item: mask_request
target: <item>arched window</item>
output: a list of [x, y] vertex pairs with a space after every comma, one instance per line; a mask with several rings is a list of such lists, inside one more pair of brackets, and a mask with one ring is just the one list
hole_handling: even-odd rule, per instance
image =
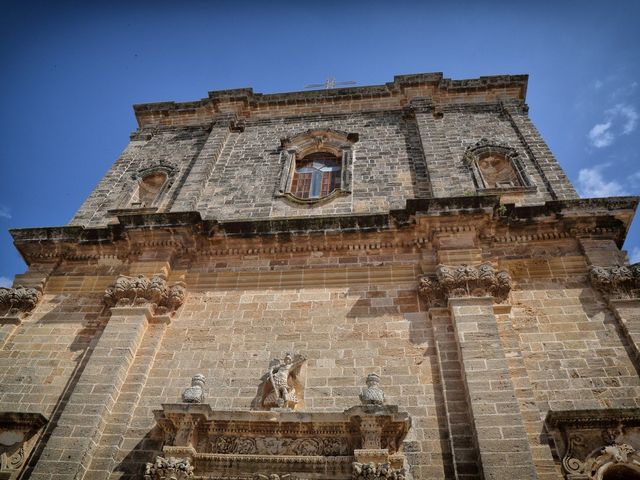
[[341, 169], [342, 171], [341, 159], [329, 153], [323, 152], [317, 152], [308, 155], [296, 162], [295, 169], [292, 181], [291, 191], [296, 197], [304, 199], [314, 199], [324, 197], [328, 195], [341, 186]]
[[480, 158], [477, 162], [481, 174], [484, 181], [485, 188], [505, 188], [523, 186], [517, 173], [513, 167], [512, 162], [502, 155], [494, 154], [489, 154]]
[[154, 206], [167, 180], [167, 173], [162, 171], [157, 171], [148, 174], [141, 178], [138, 183], [137, 190], [131, 201], [131, 207], [136, 208], [146, 208]]
[[280, 160], [281, 164], [280, 176], [275, 193], [275, 197], [283, 197], [297, 204], [318, 205], [342, 195], [347, 195], [351, 193], [351, 174], [354, 156], [353, 145], [358, 141], [359, 137], [357, 133], [350, 133], [327, 129], [305, 131], [293, 137], [281, 138]]
[[515, 149], [493, 143], [486, 139], [482, 139], [465, 152], [464, 160], [471, 172], [475, 184], [478, 191], [486, 193], [501, 193], [505, 191], [536, 191], [535, 187], [528, 177]]

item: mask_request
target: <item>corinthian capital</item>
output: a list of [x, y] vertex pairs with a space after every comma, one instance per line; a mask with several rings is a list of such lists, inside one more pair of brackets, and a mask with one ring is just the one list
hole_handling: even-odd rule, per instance
[[18, 286], [14, 288], [0, 288], [0, 315], [9, 315], [13, 316], [27, 313], [34, 309], [41, 298], [42, 294], [40, 289]]
[[137, 277], [121, 276], [117, 279], [114, 285], [110, 287], [105, 291], [104, 300], [106, 305], [110, 307], [115, 306], [129, 306], [151, 304], [162, 310], [169, 311], [173, 311], [180, 307], [184, 301], [186, 293], [183, 282], [178, 282], [168, 287], [165, 280], [159, 276], [155, 276], [148, 278], [143, 275], [138, 275]]
[[640, 297], [640, 262], [629, 266], [617, 266], [606, 267], [591, 265], [589, 272], [589, 276], [593, 286], [611, 299], [621, 299], [636, 298]]
[[438, 265], [435, 275], [424, 275], [419, 280], [418, 292], [432, 305], [443, 304], [451, 297], [488, 296], [492, 296], [499, 302], [505, 301], [512, 287], [511, 279], [507, 271], [496, 271], [490, 263], [484, 263], [478, 266], [463, 265], [459, 266], [452, 266]]

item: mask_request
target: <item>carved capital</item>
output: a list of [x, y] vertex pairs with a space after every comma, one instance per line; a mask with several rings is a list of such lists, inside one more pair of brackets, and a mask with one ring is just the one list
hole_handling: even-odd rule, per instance
[[589, 276], [593, 286], [611, 299], [623, 299], [636, 298], [640, 297], [640, 262], [629, 266], [617, 266], [606, 267], [591, 265], [589, 271]]
[[454, 297], [485, 296], [492, 296], [499, 302], [505, 301], [512, 287], [511, 279], [507, 271], [496, 271], [490, 263], [484, 263], [478, 266], [463, 265], [459, 266], [452, 266], [438, 265], [435, 275], [423, 275], [419, 280], [418, 290], [421, 296], [426, 299], [430, 306], [444, 305], [449, 298]]
[[144, 475], [145, 480], [181, 480], [193, 478], [193, 472], [194, 468], [191, 464], [191, 460], [188, 458], [177, 458], [173, 457], [165, 458], [161, 456], [157, 456], [154, 463], [146, 463], [145, 476]]
[[399, 469], [393, 468], [387, 463], [377, 463], [371, 462], [367, 463], [353, 462], [353, 471], [352, 480], [375, 480], [379, 479], [390, 480], [405, 480], [405, 474], [404, 469]]
[[12, 288], [0, 288], [0, 315], [15, 316], [28, 313], [34, 309], [42, 296], [42, 291], [37, 288], [28, 288], [20, 286]]
[[157, 275], [150, 278], [140, 275], [133, 277], [123, 275], [118, 278], [113, 286], [109, 287], [105, 292], [104, 299], [105, 304], [110, 307], [117, 306], [126, 306], [152, 304], [156, 306], [160, 311], [158, 313], [165, 311], [171, 312], [176, 310], [183, 304], [186, 294], [184, 283], [178, 282], [168, 287], [166, 281]]

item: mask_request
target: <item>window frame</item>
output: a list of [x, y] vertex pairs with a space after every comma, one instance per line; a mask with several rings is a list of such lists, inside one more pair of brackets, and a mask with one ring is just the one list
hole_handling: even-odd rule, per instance
[[[495, 143], [483, 138], [472, 147], [468, 148], [464, 155], [464, 163], [470, 171], [477, 191], [482, 194], [499, 194], [509, 192], [536, 192], [537, 188], [526, 172], [524, 166], [520, 160], [518, 152], [513, 148]], [[478, 162], [489, 156], [499, 156], [509, 163], [514, 172], [520, 185], [498, 186], [488, 186], [486, 179]]]
[[[281, 138], [280, 160], [281, 172], [275, 196], [286, 199], [298, 204], [315, 205], [329, 201], [341, 195], [347, 195], [351, 193], [351, 184], [354, 155], [353, 146], [359, 139], [357, 134], [342, 132], [334, 130], [310, 130], [290, 138]], [[310, 198], [303, 198], [298, 196], [293, 192], [292, 187], [297, 165], [310, 155], [316, 153], [326, 153], [335, 157], [340, 162], [340, 186], [332, 190], [328, 195]]]

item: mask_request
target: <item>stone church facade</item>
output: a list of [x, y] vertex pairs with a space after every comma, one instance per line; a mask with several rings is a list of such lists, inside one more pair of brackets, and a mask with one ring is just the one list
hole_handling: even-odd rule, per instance
[[217, 91], [196, 102], [135, 105], [138, 127], [124, 151], [67, 226], [11, 230], [17, 248], [28, 264], [28, 272], [16, 276], [13, 288], [0, 289], [0, 478], [13, 479], [386, 479], [533, 479], [608, 480], [640, 478], [640, 265], [629, 265], [622, 247], [638, 198], [580, 199], [529, 118], [524, 75], [451, 80], [435, 73], [399, 76], [386, 85], [276, 94], [258, 94], [249, 89]]

